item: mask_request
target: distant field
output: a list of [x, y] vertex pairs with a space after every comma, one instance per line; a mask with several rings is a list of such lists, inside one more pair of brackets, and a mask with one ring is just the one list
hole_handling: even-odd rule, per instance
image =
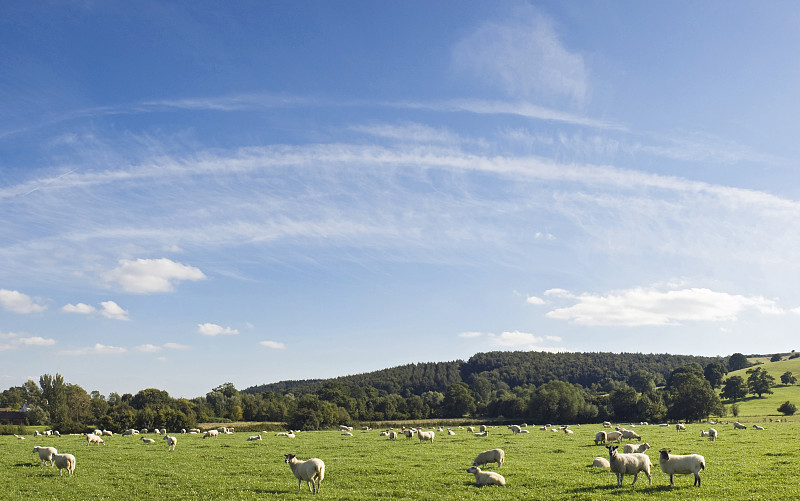
[[[787, 371], [792, 372], [800, 381], [800, 358], [771, 363], [767, 357], [761, 360], [763, 364], [756, 366], [764, 368], [775, 380], [778, 385], [772, 388], [774, 394], [766, 394], [761, 398], [751, 395], [738, 402], [739, 408], [739, 417], [743, 419], [747, 418], [756, 421], [766, 422], [785, 417], [776, 410], [781, 404], [788, 400], [800, 408], [800, 385], [787, 386], [780, 384], [780, 376]], [[737, 374], [747, 380], [747, 368], [728, 373], [726, 378]], [[750, 359], [752, 363], [757, 359]], [[724, 400], [725, 405], [730, 403]]]
[[[135, 437], [108, 436], [106, 446], [88, 446], [82, 436], [17, 440], [12, 436], [0, 436], [0, 496], [4, 499], [166, 499], [207, 500], [297, 499], [297, 483], [282, 455], [292, 452], [302, 459], [318, 457], [324, 460], [327, 468], [319, 499], [346, 500], [401, 499], [471, 500], [528, 499], [585, 500], [654, 498], [675, 500], [800, 499], [800, 450], [797, 445], [800, 422], [766, 423], [766, 431], [756, 431], [745, 418], [739, 419], [750, 429], [734, 431], [732, 424], [716, 425], [720, 439], [714, 443], [698, 436], [708, 425], [688, 425], [688, 432], [677, 432], [674, 427], [638, 426], [634, 429], [653, 447], [648, 453], [654, 463], [652, 487], [641, 477], [634, 487], [627, 476], [623, 488], [617, 488], [614, 475], [607, 470], [587, 467], [595, 456], [607, 457], [607, 449], [592, 442], [599, 425], [574, 426], [574, 436], [531, 429], [529, 434], [514, 435], [505, 428], [492, 428], [487, 438], [477, 438], [458, 428], [455, 436], [437, 432], [434, 444], [402, 438], [393, 443], [375, 431], [355, 431], [351, 438], [334, 431], [299, 433], [296, 439], [274, 437], [274, 433], [263, 434], [264, 441], [248, 442], [246, 432], [206, 440], [197, 435], [179, 435], [177, 449], [168, 453], [166, 442], [156, 435], [157, 443], [148, 446]], [[668, 447], [675, 453], [697, 453], [705, 455], [707, 466], [700, 489], [692, 486], [692, 476], [676, 476], [674, 488], [657, 466], [658, 449]], [[507, 486], [476, 488], [473, 476], [464, 471], [478, 452], [497, 446], [506, 450], [506, 463], [499, 471], [507, 479]], [[76, 476], [59, 478], [56, 468], [39, 466], [38, 456], [32, 452], [33, 445], [51, 445], [77, 456]], [[311, 499], [311, 494], [304, 489], [301, 497]]]

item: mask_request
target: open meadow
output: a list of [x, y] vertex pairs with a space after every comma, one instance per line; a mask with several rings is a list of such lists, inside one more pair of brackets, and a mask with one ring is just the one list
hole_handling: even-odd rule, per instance
[[[344, 436], [338, 431], [301, 432], [293, 439], [266, 433], [261, 441], [246, 441], [251, 432], [202, 439], [202, 435], [179, 435], [176, 450], [170, 453], [162, 436], [150, 435], [157, 443], [145, 444], [136, 436], [105, 437], [107, 445], [88, 445], [85, 436], [33, 437], [0, 436], [0, 491], [3, 499], [276, 499], [297, 499], [297, 483], [283, 457], [290, 452], [302, 459], [320, 457], [327, 466], [319, 497], [326, 499], [347, 500], [402, 499], [472, 500], [523, 499], [584, 500], [657, 498], [681, 500], [800, 499], [800, 423], [757, 420], [766, 430], [754, 430], [754, 421], [741, 420], [749, 429], [735, 431], [732, 424], [718, 424], [719, 439], [714, 443], [699, 435], [709, 425], [689, 424], [686, 432], [654, 425], [630, 427], [652, 446], [648, 453], [654, 466], [652, 487], [641, 474], [636, 486], [631, 485], [633, 478], [626, 475], [624, 486], [618, 489], [614, 475], [607, 469], [589, 467], [595, 456], [609, 457], [605, 447], [594, 445], [594, 436], [602, 425], [573, 426], [574, 435], [529, 428], [530, 434], [513, 434], [505, 427], [490, 428], [488, 437], [476, 437], [464, 429], [453, 428], [457, 435], [437, 432], [433, 444], [401, 436], [395, 443], [379, 435], [379, 430], [353, 432], [353, 436]], [[669, 477], [658, 468], [658, 449], [669, 448], [675, 454], [704, 454], [707, 465], [699, 488], [693, 486], [693, 476], [676, 476], [674, 488], [669, 486]], [[486, 469], [501, 472], [508, 485], [476, 488], [474, 476], [466, 471], [479, 451], [502, 447], [507, 460], [500, 470], [492, 463]], [[78, 458], [74, 477], [59, 477], [57, 467], [41, 466], [37, 453], [32, 453], [34, 445], [53, 446]], [[311, 497], [304, 484], [301, 497]]]

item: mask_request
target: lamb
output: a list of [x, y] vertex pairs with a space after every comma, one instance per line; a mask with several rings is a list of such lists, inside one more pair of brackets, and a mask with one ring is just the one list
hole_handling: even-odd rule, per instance
[[705, 468], [705, 460], [703, 456], [698, 454], [684, 455], [674, 455], [668, 454], [672, 451], [665, 449], [661, 449], [659, 459], [659, 464], [662, 471], [670, 476], [670, 485], [673, 485], [673, 474], [687, 474], [694, 473], [694, 485], [699, 487], [701, 484], [699, 473]]
[[246, 439], [249, 441], [258, 441], [262, 440], [262, 436], [260, 434], [258, 435], [254, 436], [250, 436]]
[[218, 430], [209, 430], [204, 434], [203, 439], [210, 437], [215, 438], [217, 438], [219, 433]]
[[615, 441], [616, 441], [621, 444], [622, 434], [622, 433], [618, 431], [615, 431], [611, 432], [607, 432], [606, 437], [608, 442]]
[[734, 424], [734, 429], [747, 429], [747, 427], [737, 421], [735, 421]]
[[504, 462], [504, 450], [497, 448], [496, 449], [492, 449], [481, 452], [474, 460], [472, 466], [486, 468], [488, 463], [497, 463], [499, 469]]
[[435, 437], [435, 433], [434, 431], [430, 431], [426, 432], [421, 430], [418, 431], [418, 436], [420, 443], [424, 441], [428, 441], [432, 443], [433, 443]]
[[101, 437], [94, 434], [88, 434], [86, 435], [87, 439], [87, 445], [92, 445], [90, 444], [95, 443], [105, 445], [104, 441]]
[[611, 428], [612, 426], [612, 424], [608, 421], [604, 421], [603, 423], [603, 427], [607, 428]]
[[447, 430], [448, 435], [455, 435], [455, 432], [450, 429]]
[[686, 431], [686, 427], [685, 425], [681, 423], [677, 423], [676, 426], [676, 431]]
[[705, 430], [701, 430], [700, 435], [701, 438], [705, 437], [709, 437], [709, 432]]
[[63, 473], [63, 469], [67, 470], [69, 476], [71, 476], [74, 472], [76, 464], [76, 460], [74, 455], [70, 454], [53, 454], [53, 461], [58, 469], [61, 477]]
[[113, 436], [113, 432], [112, 432], [108, 430], [103, 430], [102, 433], [103, 436]]
[[595, 457], [591, 466], [594, 467], [608, 468], [610, 465], [609, 460], [606, 459], [602, 457]]
[[757, 425], [754, 424], [753, 427], [757, 430], [763, 430], [761, 431], [765, 430], [765, 428], [761, 426]]
[[631, 444], [626, 444], [623, 449], [623, 453], [643, 453], [652, 446], [646, 442], [635, 446]]
[[43, 466], [49, 462], [51, 467], [54, 465], [52, 456], [57, 454], [57, 449], [53, 447], [35, 446], [32, 452], [38, 452], [40, 458]]
[[617, 477], [617, 486], [620, 487], [623, 485], [624, 474], [634, 474], [634, 479], [631, 485], [635, 485], [639, 472], [643, 472], [648, 476], [649, 485], [652, 485], [652, 476], [650, 470], [652, 465], [648, 456], [642, 453], [626, 454], [617, 454], [617, 446], [608, 446], [610, 458], [609, 462], [611, 471], [615, 473]]
[[141, 437], [141, 440], [146, 444], [151, 444], [155, 443], [155, 440], [150, 438], [145, 437]]
[[570, 429], [565, 427], [563, 430], [565, 434], [574, 434], [574, 431]]
[[505, 486], [505, 480], [503, 476], [495, 472], [488, 471], [484, 472], [477, 466], [472, 466], [465, 471], [474, 474], [476, 481], [476, 485], [480, 486], [493, 485], [498, 485]]
[[166, 433], [162, 440], [167, 440], [168, 448], [169, 451], [174, 451], [177, 444], [177, 437], [171, 436], [167, 434]]
[[597, 432], [594, 439], [595, 445], [601, 444], [605, 444], [605, 443], [607, 439], [607, 433], [604, 431], [601, 431]]
[[713, 428], [709, 428], [708, 433], [710, 442], [711, 441], [716, 441], [717, 435], [717, 430]]
[[288, 463], [294, 475], [298, 480], [298, 492], [301, 490], [302, 482], [306, 481], [310, 491], [314, 494], [319, 492], [321, 482], [324, 478], [325, 468], [324, 462], [318, 458], [314, 458], [304, 461], [298, 460], [294, 454], [285, 454], [285, 463]]

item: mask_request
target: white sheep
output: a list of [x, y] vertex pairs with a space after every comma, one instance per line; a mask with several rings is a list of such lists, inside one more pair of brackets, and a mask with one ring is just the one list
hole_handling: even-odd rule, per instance
[[419, 430], [418, 432], [418, 436], [420, 443], [424, 441], [428, 441], [432, 443], [433, 443], [435, 436], [435, 432], [433, 431], [425, 431]]
[[476, 481], [476, 485], [480, 486], [493, 485], [498, 485], [505, 486], [505, 480], [503, 476], [498, 473], [490, 471], [483, 472], [478, 466], [472, 466], [465, 471], [474, 474]]
[[622, 434], [622, 433], [618, 431], [613, 431], [611, 432], [607, 432], [607, 442], [616, 441], [621, 444]]
[[398, 435], [396, 431], [390, 431], [388, 435], [389, 439], [393, 441], [395, 441], [396, 440]]
[[22, 436], [14, 434], [14, 437], [20, 440], [24, 440], [25, 438], [26, 437]]
[[87, 439], [87, 445], [92, 445], [90, 444], [95, 443], [105, 445], [105, 443], [103, 439], [99, 436], [95, 434], [88, 434], [86, 435]]
[[74, 455], [70, 454], [53, 454], [53, 461], [58, 469], [59, 471], [59, 475], [62, 476], [63, 472], [63, 468], [67, 470], [69, 476], [71, 476], [74, 472], [76, 464], [76, 460]]
[[52, 456], [57, 454], [57, 449], [53, 447], [35, 446], [32, 452], [36, 453], [38, 452], [42, 465], [46, 465], [49, 461], [51, 467], [53, 465], [53, 461]]
[[488, 430], [486, 431], [476, 433], [472, 434], [476, 437], [487, 437], [488, 435]]
[[564, 433], [569, 435], [570, 434], [574, 434], [574, 431], [570, 429], [565, 427], [566, 428], [563, 428]]
[[402, 433], [408, 438], [406, 439], [411, 439], [414, 435], [415, 431], [412, 429], [404, 429]]
[[150, 438], [145, 437], [141, 437], [141, 440], [146, 444], [151, 444], [155, 443], [155, 440]]
[[108, 430], [103, 430], [102, 433], [103, 436], [113, 436], [113, 432]]
[[607, 433], [604, 431], [601, 431], [597, 432], [594, 439], [595, 445], [601, 444], [605, 444], [605, 443], [607, 439]]
[[765, 428], [761, 426], [757, 425], [754, 424], [753, 427], [757, 430], [761, 430], [761, 431], [765, 430]]
[[473, 433], [475, 432], [475, 428], [471, 426], [470, 426], [466, 428], [469, 433]]
[[747, 427], [739, 422], [735, 420], [734, 425], [734, 429], [747, 429]]
[[677, 423], [676, 426], [676, 431], [686, 431], [686, 427], [685, 425], [681, 423]]
[[709, 428], [708, 433], [710, 442], [711, 441], [716, 441], [717, 437], [717, 430], [713, 428]]
[[610, 465], [609, 460], [602, 457], [595, 457], [591, 466], [594, 467], [608, 468]]
[[204, 439], [207, 438], [211, 437], [212, 438], [217, 438], [219, 433], [218, 430], [207, 430], [203, 437]]
[[617, 486], [623, 486], [624, 474], [634, 474], [634, 479], [631, 485], [635, 485], [639, 472], [643, 472], [648, 476], [649, 485], [652, 485], [652, 476], [650, 471], [652, 464], [648, 456], [642, 453], [626, 454], [617, 454], [617, 446], [608, 446], [610, 457], [609, 463], [611, 471], [615, 473], [617, 477]]
[[486, 431], [487, 431], [487, 426], [483, 424], [481, 425], [480, 426], [479, 431], [483, 432]]
[[450, 429], [447, 430], [448, 435], [455, 435], [455, 432]]
[[519, 425], [508, 425], [508, 429], [512, 431], [513, 434], [516, 434], [521, 433], [522, 429]]
[[603, 427], [607, 428], [611, 428], [612, 426], [612, 424], [608, 421], [604, 421], [603, 423]]
[[323, 461], [317, 458], [312, 458], [305, 461], [298, 460], [294, 454], [285, 454], [285, 463], [288, 463], [294, 475], [298, 480], [298, 491], [301, 491], [302, 482], [306, 481], [310, 491], [315, 494], [319, 492], [320, 484], [324, 478], [325, 470], [325, 466]]
[[170, 451], [174, 451], [177, 444], [177, 437], [171, 436], [167, 434], [166, 433], [162, 440], [166, 440], [168, 445], [168, 450]]
[[626, 444], [623, 448], [623, 453], [643, 453], [652, 446], [647, 442], [640, 444], [636, 445], [630, 444]]
[[260, 435], [253, 436], [249, 436], [247, 439], [247, 441], [258, 441], [262, 440], [262, 436], [259, 434]]
[[625, 429], [620, 429], [622, 430], [618, 430], [622, 433], [622, 438], [632, 440], [634, 439], [640, 441], [642, 440], [641, 436], [636, 433], [633, 431]]
[[476, 466], [486, 468], [488, 463], [498, 463], [498, 468], [503, 466], [504, 460], [505, 453], [502, 449], [497, 448], [484, 451], [478, 454], [474, 460], [472, 466]]
[[530, 433], [530, 431], [526, 429], [523, 429], [519, 432], [522, 434], [526, 434]]
[[684, 455], [674, 455], [668, 454], [672, 451], [665, 449], [661, 449], [659, 459], [659, 464], [662, 471], [670, 476], [670, 485], [673, 485], [673, 474], [694, 474], [694, 485], [699, 487], [701, 484], [699, 473], [705, 468], [705, 460], [703, 456], [698, 454]]

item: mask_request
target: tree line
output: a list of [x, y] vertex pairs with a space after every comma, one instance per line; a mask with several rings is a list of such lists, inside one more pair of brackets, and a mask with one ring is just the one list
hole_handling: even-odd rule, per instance
[[[762, 367], [749, 368], [746, 379], [740, 376], [725, 377], [729, 371], [747, 367], [747, 358], [737, 353], [727, 358], [645, 354], [506, 352], [477, 353], [466, 362], [460, 361], [406, 365], [375, 372], [324, 380], [290, 381], [238, 390], [229, 382], [193, 399], [172, 398], [166, 391], [150, 388], [131, 394], [88, 392], [77, 385], [66, 382], [60, 374], [46, 374], [0, 393], [0, 407], [20, 408], [26, 403], [28, 424], [44, 424], [64, 432], [81, 432], [98, 427], [118, 432], [128, 428], [165, 428], [172, 430], [194, 427], [198, 422], [242, 421], [277, 422], [293, 429], [318, 429], [359, 422], [468, 417], [538, 423], [616, 422], [678, 420], [698, 420], [727, 414], [722, 398], [734, 406], [748, 394], [769, 394], [776, 381]], [[781, 377], [782, 384], [796, 384], [796, 377], [788, 372]]]

